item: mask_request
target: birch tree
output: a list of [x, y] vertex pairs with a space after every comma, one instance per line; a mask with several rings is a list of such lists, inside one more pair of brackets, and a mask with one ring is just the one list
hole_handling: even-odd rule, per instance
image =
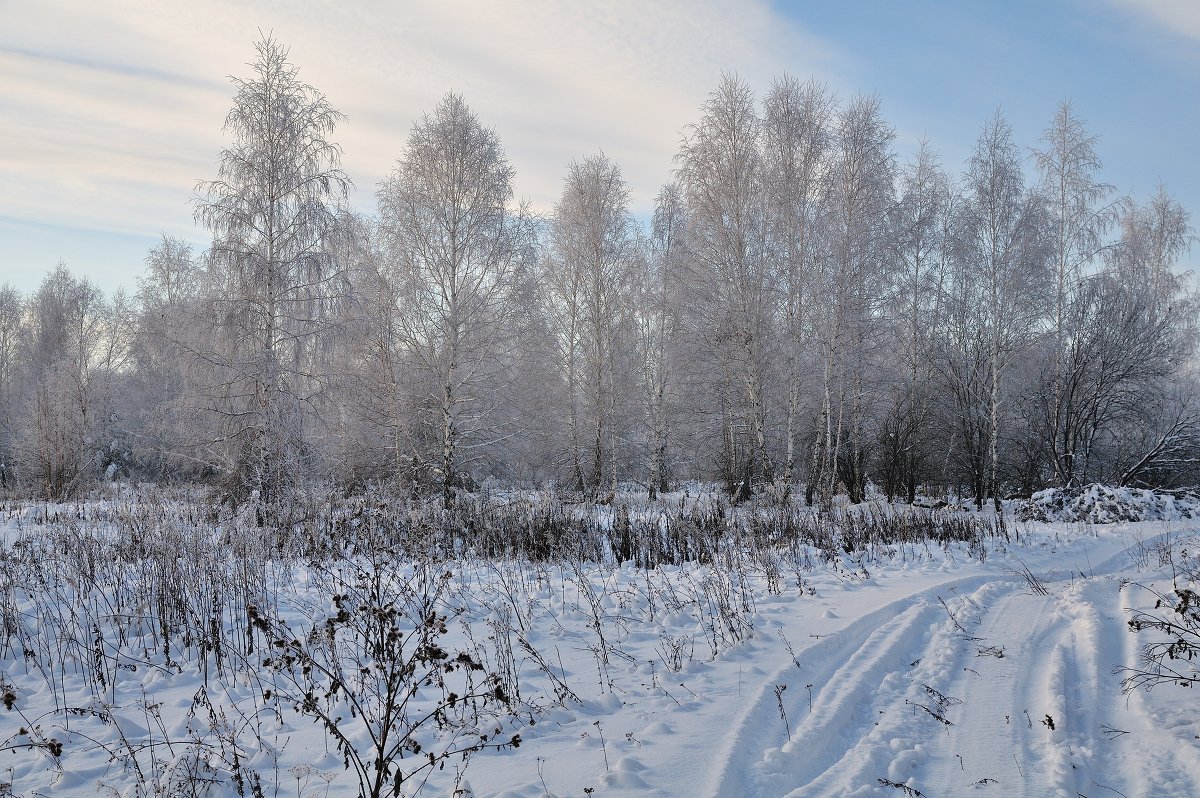
[[947, 463], [960, 478], [965, 474], [967, 486], [978, 508], [982, 506], [988, 492], [990, 409], [989, 337], [982, 310], [986, 303], [986, 285], [963, 250], [968, 243], [962, 230], [970, 219], [961, 208], [952, 223], [950, 245], [955, 247], [944, 292], [946, 312], [944, 322], [937, 336], [938, 357], [936, 361], [952, 412], [951, 439], [947, 447]]
[[384, 254], [378, 216], [344, 210], [339, 216], [337, 227], [328, 238], [331, 255], [347, 284], [339, 303], [339, 328], [332, 338], [331, 371], [333, 390], [330, 431], [336, 435], [329, 449], [345, 484], [350, 486], [385, 485], [397, 490], [411, 489], [412, 441], [409, 435], [416, 419], [409, 402], [411, 375], [405, 368], [400, 336], [396, 332], [396, 308], [401, 301]]
[[314, 467], [315, 453], [309, 448], [306, 427], [319, 419], [313, 411], [322, 391], [321, 375], [312, 368], [314, 353], [333, 325], [323, 306], [338, 285], [336, 267], [325, 246], [326, 235], [336, 228], [337, 212], [350, 183], [340, 168], [341, 149], [328, 139], [343, 116], [314, 87], [302, 82], [284, 47], [268, 36], [257, 43], [251, 78], [231, 78], [235, 91], [234, 104], [224, 123], [233, 142], [219, 154], [217, 178], [197, 184], [196, 217], [215, 236], [209, 256], [211, 314], [216, 323], [215, 347], [202, 358], [214, 366], [206, 397], [219, 429], [216, 441], [226, 450], [231, 489], [243, 496], [256, 495], [271, 512], [281, 509], [301, 494], [304, 474]]
[[616, 412], [619, 393], [626, 393], [618, 382], [623, 376], [618, 366], [621, 329], [630, 309], [624, 295], [629, 286], [629, 267], [634, 243], [632, 221], [628, 209], [629, 193], [618, 166], [602, 154], [571, 164], [550, 225], [551, 255], [546, 267], [559, 340], [560, 362], [567, 387], [569, 467], [574, 488], [595, 493], [603, 482], [607, 467], [609, 488], [615, 492], [618, 475]]
[[161, 477], [203, 474], [208, 464], [205, 458], [181, 445], [187, 438], [199, 409], [194, 403], [197, 375], [193, 361], [194, 354], [208, 350], [209, 340], [197, 340], [199, 331], [205, 328], [198, 304], [203, 273], [190, 245], [179, 239], [165, 236], [147, 253], [144, 272], [138, 277], [137, 306], [137, 326], [133, 337], [130, 357], [133, 368], [132, 382], [139, 394], [130, 415], [130, 438], [143, 467]]
[[1166, 306], [1183, 286], [1179, 276], [1174, 270], [1177, 261], [1189, 251], [1196, 240], [1189, 213], [1167, 190], [1165, 185], [1160, 184], [1148, 202], [1139, 205], [1133, 198], [1123, 198], [1118, 211], [1119, 242], [1106, 252], [1106, 265], [1129, 287], [1139, 286], [1149, 291], [1159, 306]]
[[830, 237], [828, 255], [819, 273], [820, 289], [815, 304], [818, 308], [821, 395], [809, 495], [814, 485], [824, 504], [829, 504], [839, 482], [846, 486], [852, 502], [862, 501], [865, 489], [865, 463], [870, 367], [877, 354], [878, 314], [888, 253], [889, 215], [894, 204], [893, 189], [894, 156], [890, 148], [895, 134], [882, 118], [878, 98], [858, 95], [841, 111], [838, 118], [830, 177], [830, 196], [824, 221]]
[[513, 308], [510, 298], [521, 263], [528, 253], [529, 225], [524, 213], [511, 207], [513, 170], [493, 129], [485, 128], [459, 95], [447, 94], [433, 114], [415, 123], [403, 155], [389, 178], [382, 184], [378, 196], [390, 273], [396, 287], [396, 335], [434, 391], [428, 402], [434, 413], [438, 451], [432, 463], [447, 507], [460, 480], [465, 447], [480, 445], [499, 394], [493, 383], [503, 375], [502, 343]]
[[24, 299], [13, 286], [6, 283], [0, 286], [0, 489], [12, 487], [15, 481], [14, 460], [15, 452], [14, 439], [17, 429], [16, 423], [18, 404], [20, 352], [19, 345], [22, 331], [25, 309]]
[[681, 323], [681, 297], [685, 251], [686, 212], [682, 190], [677, 183], [667, 183], [658, 194], [649, 237], [644, 243], [645, 261], [636, 281], [637, 291], [636, 314], [649, 454], [648, 485], [651, 499], [667, 489], [667, 455], [671, 421], [669, 410], [671, 394], [676, 387]]
[[891, 405], [882, 440], [885, 489], [889, 497], [902, 491], [911, 504], [933, 447], [930, 427], [932, 406], [936, 403], [935, 385], [936, 365], [935, 336], [944, 324], [946, 286], [951, 247], [950, 232], [955, 200], [949, 181], [929, 143], [922, 141], [912, 160], [901, 171], [899, 178], [900, 195], [893, 218], [892, 237], [895, 261], [890, 287], [889, 308], [895, 338], [898, 344], [889, 378], [893, 381]]
[[689, 209], [689, 253], [694, 275], [692, 301], [710, 361], [725, 384], [712, 387], [721, 402], [722, 473], [732, 494], [745, 497], [755, 484], [773, 481], [774, 468], [768, 447], [767, 389], [768, 367], [772, 354], [775, 295], [767, 254], [767, 222], [760, 120], [750, 86], [733, 75], [725, 75], [703, 105], [701, 121], [690, 129], [676, 158]]
[[[980, 284], [982, 338], [987, 348], [988, 388], [988, 475], [985, 493], [991, 493], [997, 512], [1000, 508], [1000, 432], [1005, 409], [1003, 392], [1005, 372], [1015, 356], [1030, 346], [1045, 311], [1048, 252], [1044, 206], [1038, 193], [1026, 191], [1019, 152], [1012, 138], [1011, 128], [999, 110], [985, 126], [968, 161], [964, 187], [966, 192], [963, 255]], [[978, 504], [985, 496], [977, 494]]]
[[1071, 485], [1075, 480], [1073, 437], [1067, 430], [1079, 420], [1066, 415], [1063, 395], [1068, 366], [1065, 324], [1073, 293], [1081, 278], [1097, 259], [1104, 245], [1103, 236], [1113, 220], [1114, 205], [1105, 201], [1114, 189], [1096, 178], [1103, 164], [1095, 151], [1097, 139], [1087, 133], [1084, 123], [1075, 114], [1069, 100], [1060, 104], [1051, 125], [1041, 135], [1042, 148], [1034, 150], [1049, 222], [1053, 228], [1051, 245], [1054, 275], [1053, 363], [1048, 412], [1050, 447], [1054, 469], [1062, 484]]
[[[1175, 360], [1159, 365], [1160, 373], [1147, 375], [1132, 403], [1134, 414], [1125, 418], [1109, 442], [1115, 450], [1114, 480], [1121, 484], [1180, 485], [1195, 480], [1200, 460], [1196, 453], [1200, 438], [1200, 380], [1194, 357], [1200, 331], [1196, 328], [1200, 314], [1200, 297], [1178, 267], [1197, 239], [1187, 210], [1160, 184], [1149, 201], [1141, 205], [1128, 198], [1122, 201], [1117, 222], [1121, 237], [1106, 253], [1105, 276], [1114, 282], [1125, 302], [1141, 312], [1131, 317], [1136, 332], [1158, 331], [1162, 336], [1129, 335], [1113, 328], [1113, 314], [1104, 311], [1101, 324], [1121, 350], [1118, 358], [1134, 356], [1138, 346], [1153, 342], [1156, 351], [1165, 344]], [[1142, 364], [1126, 364], [1108, 354], [1105, 369], [1143, 368]]]
[[125, 365], [131, 326], [125, 301], [119, 296], [110, 303], [89, 280], [77, 278], [61, 263], [43, 281], [29, 303], [28, 322], [22, 333], [22, 357], [27, 369], [16, 443], [16, 468], [36, 494], [55, 500], [78, 492], [107, 469], [113, 453], [108, 446], [113, 437], [112, 411], [115, 379]]
[[1123, 286], [1110, 272], [1104, 272], [1085, 278], [1075, 292], [1064, 319], [1064, 348], [1059, 369], [1059, 415], [1061, 426], [1056, 435], [1056, 450], [1066, 455], [1057, 472], [1065, 485], [1085, 484], [1096, 479], [1127, 481], [1128, 475], [1114, 472], [1109, 448], [1116, 439], [1134, 440], [1144, 437], [1137, 428], [1144, 425], [1143, 407], [1162, 406], [1161, 395], [1174, 393], [1165, 384], [1179, 382], [1185, 375], [1191, 347], [1186, 333], [1187, 323], [1180, 313], [1187, 303], [1156, 309], [1152, 291], [1140, 286]]
[[814, 365], [807, 355], [813, 346], [811, 306], [815, 299], [816, 277], [822, 255], [819, 219], [830, 189], [830, 157], [834, 141], [836, 100], [827, 86], [813, 81], [802, 83], [787, 75], [775, 81], [764, 101], [763, 137], [768, 220], [773, 268], [777, 276], [781, 310], [780, 326], [787, 384], [783, 482], [790, 487], [795, 478], [800, 445], [802, 402], [806, 379]]

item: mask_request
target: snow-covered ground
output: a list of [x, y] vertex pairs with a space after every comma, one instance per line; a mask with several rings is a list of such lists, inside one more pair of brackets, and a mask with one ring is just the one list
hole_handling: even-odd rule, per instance
[[[929, 796], [1200, 796], [1200, 721], [1192, 689], [1172, 683], [1124, 694], [1121, 683], [1153, 631], [1130, 631], [1128, 608], [1153, 609], [1156, 597], [1142, 586], [1170, 591], [1172, 571], [1193, 563], [1200, 546], [1187, 519], [1107, 525], [1018, 523], [980, 545], [915, 543], [871, 547], [831, 559], [795, 546], [771, 562], [763, 555], [654, 569], [579, 562], [539, 563], [459, 557], [428, 570], [393, 562], [387, 576], [411, 588], [419, 576], [447, 621], [435, 637], [448, 653], [469, 652], [505, 692], [505, 702], [478, 701], [473, 717], [423, 725], [411, 733], [422, 750], [406, 750], [402, 770], [483, 732], [493, 744], [464, 762], [453, 755], [404, 785], [405, 793], [512, 798], [551, 796]], [[39, 535], [38, 523], [10, 514], [0, 596], [4, 604], [0, 674], [9, 708], [0, 712], [0, 796], [217, 796], [252, 795], [312, 797], [357, 795], [360, 780], [316, 711], [296, 711], [302, 691], [286, 669], [261, 665], [285, 627], [262, 625], [257, 651], [216, 654], [140, 622], [168, 597], [104, 587], [104, 550], [79, 546], [67, 580], [47, 581], [52, 568], [17, 568], [21, 544]], [[264, 564], [261, 574], [289, 634], [315, 652], [337, 578], [352, 582], [370, 571], [293, 562]], [[345, 698], [316, 691], [315, 702], [361, 752], [370, 750], [368, 715], [350, 712]], [[443, 694], [428, 682], [414, 692], [408, 723]], [[126, 573], [127, 584], [170, 585], [149, 575], [167, 561]], [[233, 551], [216, 569], [236, 570]], [[242, 623], [216, 611], [214, 624]], [[422, 625], [400, 622], [410, 637]], [[442, 672], [451, 688], [463, 676]], [[177, 563], [190, 561], [182, 541]]]

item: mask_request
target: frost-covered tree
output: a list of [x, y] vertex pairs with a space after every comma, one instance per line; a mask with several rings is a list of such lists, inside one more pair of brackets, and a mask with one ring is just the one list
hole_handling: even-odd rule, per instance
[[132, 326], [127, 304], [121, 295], [108, 302], [94, 283], [76, 277], [61, 263], [44, 280], [28, 304], [28, 321], [20, 335], [24, 370], [14, 457], [19, 477], [38, 495], [55, 500], [76, 492], [104, 473], [119, 453], [112, 450], [116, 435], [112, 410], [117, 379], [125, 368]]
[[1188, 252], [1197, 239], [1188, 211], [1160, 184], [1149, 201], [1141, 205], [1131, 198], [1123, 199], [1118, 214], [1119, 241], [1105, 253], [1107, 266], [1127, 285], [1147, 289], [1159, 306], [1166, 306], [1184, 286], [1181, 276], [1174, 270], [1178, 260]]
[[510, 297], [531, 249], [529, 223], [524, 212], [513, 207], [513, 170], [494, 131], [483, 125], [458, 94], [446, 94], [434, 113], [416, 122], [400, 160], [378, 194], [389, 279], [394, 287], [395, 333], [405, 354], [420, 373], [419, 384], [433, 393], [415, 404], [415, 413], [431, 412], [437, 451], [432, 457], [418, 449], [413, 453], [429, 459], [448, 506], [466, 461], [465, 448], [483, 445], [501, 394], [495, 383], [504, 377], [513, 304]]
[[[1117, 351], [1093, 348], [1084, 358], [1091, 372], [1106, 375], [1097, 385], [1128, 400], [1118, 403], [1123, 411], [1100, 440], [1107, 444], [1105, 477], [1122, 484], [1175, 485], [1192, 483], [1200, 473], [1200, 460], [1196, 453], [1200, 440], [1200, 378], [1195, 365], [1200, 299], [1178, 265], [1196, 240], [1188, 211], [1160, 185], [1151, 199], [1142, 206], [1129, 199], [1122, 204], [1119, 219], [1120, 238], [1107, 252], [1105, 278], [1114, 285], [1108, 290], [1119, 299], [1119, 314], [1108, 308], [1096, 308], [1099, 332]], [[1129, 396], [1131, 382], [1137, 388]], [[1144, 362], [1125, 363], [1129, 358]]]
[[631, 312], [628, 294], [635, 239], [632, 218], [628, 210], [629, 192], [618, 166], [601, 153], [570, 165], [560, 199], [555, 207], [549, 233], [550, 254], [543, 270], [559, 343], [559, 359], [568, 394], [568, 441], [571, 481], [576, 489], [596, 492], [604, 482], [607, 468], [609, 487], [615, 491], [618, 474], [617, 410], [619, 401], [628, 394], [622, 355], [629, 353], [627, 334]]
[[959, 276], [972, 293], [975, 304], [960, 309], [965, 313], [976, 314], [969, 325], [986, 351], [987, 469], [984, 479], [976, 484], [976, 500], [979, 505], [990, 494], [999, 511], [1001, 434], [1005, 411], [1005, 373], [1012, 361], [1032, 345], [1045, 314], [1048, 257], [1046, 216], [1043, 199], [1036, 191], [1026, 191], [1020, 154], [1012, 136], [1012, 129], [999, 110], [984, 127], [968, 162], [964, 183], [963, 221], [959, 246], [962, 263]]
[[1110, 201], [1093, 137], [1066, 101], [1031, 150], [1019, 146], [1000, 112], [985, 125], [960, 180], [950, 180], [927, 144], [899, 169], [878, 98], [861, 95], [840, 103], [825, 85], [782, 76], [759, 99], [744, 81], [725, 75], [684, 133], [673, 180], [662, 188], [644, 230], [631, 212], [631, 192], [616, 164], [602, 154], [571, 164], [553, 214], [536, 219], [515, 198], [513, 170], [496, 135], [453, 93], [414, 125], [393, 171], [378, 189], [378, 215], [351, 212], [334, 129], [344, 118], [319, 91], [301, 81], [284, 48], [270, 37], [259, 41], [249, 76], [237, 78], [215, 179], [197, 185], [196, 218], [212, 232], [212, 246], [195, 257], [187, 243], [166, 237], [149, 252], [135, 308], [59, 268], [31, 298], [0, 287], [0, 487], [58, 497], [80, 491], [102, 473], [219, 481], [238, 499], [257, 502], [265, 525], [284, 521], [322, 477], [348, 488], [438, 489], [445, 504], [479, 477], [563, 482], [598, 499], [629, 477], [647, 481], [652, 496], [678, 478], [719, 478], [737, 500], [770, 484], [783, 498], [806, 481], [808, 501], [829, 506], [840, 491], [862, 501], [870, 481], [912, 501], [923, 485], [986, 498], [1097, 479], [1140, 485], [1177, 485], [1200, 478], [1200, 378], [1194, 366], [1200, 303], [1180, 265], [1195, 237], [1187, 211], [1161, 187], [1147, 202]]
[[206, 326], [199, 322], [198, 298], [203, 274], [189, 244], [179, 239], [165, 236], [147, 253], [144, 272], [138, 277], [137, 322], [130, 355], [132, 365], [131, 386], [138, 394], [130, 403], [130, 438], [141, 468], [161, 478], [185, 474], [191, 476], [205, 473], [206, 459], [182, 446], [199, 408], [193, 403], [195, 383], [194, 353], [206, 350], [207, 340], [197, 340], [197, 333]]
[[14, 464], [14, 440], [18, 407], [19, 353], [19, 344], [25, 309], [25, 302], [17, 290], [8, 283], [0, 285], [0, 490], [12, 487], [15, 479]]
[[703, 105], [701, 120], [688, 131], [676, 159], [689, 210], [688, 245], [692, 294], [689, 304], [706, 362], [702, 367], [709, 384], [706, 390], [719, 405], [708, 412], [719, 419], [720, 471], [731, 493], [746, 495], [754, 485], [774, 480], [774, 467], [768, 446], [767, 388], [775, 341], [774, 325], [776, 297], [768, 254], [765, 172], [762, 149], [762, 124], [751, 87], [734, 75], [725, 75]]
[[898, 182], [899, 198], [893, 215], [891, 237], [895, 260], [888, 286], [887, 308], [893, 340], [897, 343], [889, 371], [891, 402], [882, 431], [881, 446], [881, 466], [884, 486], [888, 495], [904, 494], [911, 503], [935, 448], [933, 421], [938, 398], [935, 382], [937, 357], [935, 337], [944, 324], [946, 282], [952, 243], [950, 232], [955, 205], [954, 191], [932, 148], [923, 140], [913, 158], [901, 169]]
[[215, 326], [212, 347], [202, 358], [213, 366], [208, 383], [208, 406], [218, 424], [215, 442], [223, 446], [231, 488], [243, 495], [255, 494], [268, 508], [282, 509], [297, 496], [305, 473], [316, 466], [306, 427], [319, 421], [314, 410], [325, 386], [313, 364], [324, 337], [335, 325], [326, 306], [340, 285], [337, 265], [329, 256], [325, 238], [336, 228], [339, 207], [350, 183], [339, 167], [341, 151], [329, 138], [342, 116], [320, 92], [302, 81], [284, 46], [267, 36], [254, 45], [257, 53], [250, 78], [230, 78], [237, 93], [224, 125], [233, 140], [219, 155], [217, 178], [199, 183], [195, 215], [215, 236], [209, 256], [208, 297]]
[[1184, 377], [1190, 348], [1179, 306], [1157, 309], [1152, 292], [1121, 284], [1109, 271], [1084, 278], [1074, 293], [1063, 320], [1063, 351], [1058, 373], [1060, 429], [1056, 432], [1055, 451], [1063, 455], [1056, 468], [1059, 479], [1069, 486], [1096, 480], [1128, 481], [1129, 464], [1121, 465], [1122, 457], [1112, 451], [1113, 444], [1129, 453], [1131, 441], [1143, 438], [1144, 408], [1161, 406], [1162, 401]]
[[1115, 207], [1106, 200], [1114, 189], [1097, 178], [1102, 164], [1095, 150], [1097, 139], [1089, 135], [1082, 121], [1075, 114], [1070, 101], [1064, 101], [1059, 107], [1051, 124], [1041, 135], [1041, 148], [1033, 150], [1040, 177], [1040, 190], [1045, 200], [1051, 239], [1049, 243], [1054, 271], [1054, 309], [1052, 346], [1053, 358], [1047, 407], [1051, 457], [1055, 472], [1062, 484], [1071, 484], [1075, 478], [1073, 435], [1067, 430], [1078, 427], [1081, 420], [1066, 414], [1074, 405], [1064, 402], [1068, 350], [1065, 327], [1074, 292], [1083, 276], [1089, 272], [1104, 247], [1104, 234], [1112, 222]]
[[876, 392], [874, 369], [879, 360], [878, 319], [889, 258], [889, 219], [894, 203], [894, 156], [891, 150], [894, 132], [882, 117], [878, 98], [858, 95], [838, 115], [830, 174], [830, 195], [824, 220], [829, 238], [828, 253], [818, 274], [817, 313], [815, 320], [820, 358], [820, 394], [809, 493], [815, 489], [825, 505], [830, 502], [838, 483], [844, 484], [853, 502], [864, 500], [869, 427]]
[[1084, 123], [1075, 113], [1070, 101], [1062, 101], [1050, 125], [1040, 137], [1041, 146], [1033, 151], [1040, 178], [1040, 190], [1045, 200], [1048, 222], [1052, 225], [1051, 244], [1054, 275], [1054, 327], [1056, 342], [1062, 337], [1063, 319], [1072, 288], [1098, 257], [1104, 246], [1103, 236], [1113, 220], [1113, 205], [1104, 202], [1114, 189], [1097, 178], [1103, 164], [1095, 150], [1098, 139], [1088, 133]]
[[641, 381], [645, 404], [645, 417], [649, 466], [647, 478], [651, 499], [667, 489], [668, 453], [672, 416], [673, 395], [677, 390], [682, 318], [681, 313], [687, 216], [682, 190], [677, 183], [667, 183], [658, 193], [649, 236], [643, 242], [643, 263], [634, 277], [638, 354], [642, 366]]
[[820, 215], [829, 195], [831, 150], [834, 143], [836, 102], [830, 89], [814, 80], [803, 84], [787, 75], [774, 82], [763, 103], [763, 142], [770, 256], [777, 283], [780, 306], [780, 350], [786, 366], [786, 409], [783, 482], [789, 487], [796, 477], [801, 441], [804, 397], [813, 367], [813, 305], [822, 250]]

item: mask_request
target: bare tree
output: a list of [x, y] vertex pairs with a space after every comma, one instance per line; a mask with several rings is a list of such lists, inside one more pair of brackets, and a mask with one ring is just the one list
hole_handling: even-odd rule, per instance
[[813, 80], [803, 84], [787, 75], [775, 81], [764, 101], [763, 138], [768, 219], [771, 248], [781, 304], [781, 334], [787, 386], [783, 482], [790, 487], [796, 475], [803, 393], [812, 364], [808, 354], [813, 348], [813, 326], [810, 314], [822, 250], [818, 224], [830, 190], [830, 159], [834, 138], [835, 99], [828, 87]]
[[1054, 272], [1053, 375], [1048, 411], [1049, 433], [1053, 464], [1056, 474], [1065, 485], [1074, 480], [1073, 452], [1069, 449], [1067, 428], [1073, 426], [1075, 420], [1064, 416], [1063, 396], [1067, 365], [1065, 320], [1075, 287], [1103, 249], [1103, 236], [1113, 221], [1115, 206], [1104, 202], [1114, 189], [1096, 179], [1102, 164], [1095, 150], [1096, 138], [1088, 134], [1083, 122], [1074, 113], [1070, 101], [1064, 101], [1060, 105], [1050, 126], [1041, 134], [1042, 149], [1033, 150], [1041, 180], [1041, 191], [1046, 200], [1049, 223], [1053, 225], [1052, 255]]
[[459, 95], [447, 94], [434, 113], [415, 124], [404, 153], [390, 177], [382, 185], [378, 194], [390, 277], [395, 293], [395, 334], [435, 392], [429, 399], [436, 418], [438, 449], [433, 465], [447, 506], [460, 479], [464, 447], [485, 444], [480, 438], [500, 396], [492, 383], [503, 376], [502, 346], [513, 307], [510, 298], [523, 259], [528, 255], [530, 231], [525, 211], [511, 208], [513, 171], [493, 130], [484, 127]]
[[1004, 405], [1003, 387], [1006, 369], [1015, 357], [1032, 345], [1045, 309], [1047, 253], [1044, 203], [1037, 193], [1025, 189], [1020, 157], [1010, 127], [999, 110], [984, 127], [968, 163], [965, 179], [965, 220], [961, 253], [968, 269], [979, 282], [980, 336], [987, 349], [988, 391], [988, 473], [985, 491], [977, 489], [976, 502], [981, 504], [985, 493], [991, 493], [996, 509], [1000, 510], [999, 451]]
[[319, 91], [301, 81], [285, 47], [270, 36], [258, 41], [251, 79], [230, 78], [237, 92], [224, 126], [234, 141], [220, 154], [217, 179], [199, 182], [195, 216], [215, 235], [209, 258], [209, 298], [217, 329], [213, 349], [202, 356], [213, 367], [208, 398], [228, 454], [232, 488], [243, 495], [255, 494], [273, 512], [297, 497], [305, 470], [313, 465], [304, 425], [317, 421], [313, 408], [322, 391], [321, 375], [313, 368], [313, 355], [333, 324], [323, 307], [338, 284], [336, 267], [325, 245], [325, 237], [336, 228], [338, 204], [345, 198], [349, 182], [339, 167], [341, 151], [328, 138], [342, 116]]
[[[630, 315], [627, 293], [634, 241], [631, 217], [628, 210], [629, 193], [618, 166], [601, 154], [570, 165], [561, 197], [555, 208], [550, 230], [551, 256], [546, 266], [559, 340], [560, 360], [567, 384], [569, 452], [572, 479], [577, 490], [597, 491], [603, 482], [607, 459], [610, 488], [615, 492], [618, 474], [616, 411], [619, 394], [627, 393], [619, 383], [618, 360], [622, 342], [617, 339]], [[581, 425], [590, 423], [591, 477], [585, 475]]]
[[768, 367], [773, 353], [775, 297], [767, 254], [767, 222], [761, 123], [755, 107], [755, 98], [748, 85], [733, 75], [725, 75], [703, 105], [701, 121], [690, 129], [677, 156], [680, 180], [685, 189], [689, 211], [688, 242], [694, 277], [692, 304], [709, 358], [723, 384], [713, 386], [713, 393], [721, 399], [722, 474], [732, 494], [745, 497], [756, 483], [773, 481], [774, 469], [767, 442], [767, 399]]

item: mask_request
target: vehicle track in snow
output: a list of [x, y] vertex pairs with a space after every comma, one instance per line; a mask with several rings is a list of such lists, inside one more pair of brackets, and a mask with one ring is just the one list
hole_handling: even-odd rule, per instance
[[[1200, 796], [1200, 757], [1147, 708], [1138, 694], [1125, 701], [1116, 669], [1134, 664], [1137, 646], [1126, 629], [1120, 558], [1110, 558], [1088, 574], [1061, 575], [1045, 582], [1046, 596], [1011, 574], [953, 580], [890, 603], [796, 653], [800, 670], [791, 661], [768, 679], [726, 736], [724, 755], [709, 793], [715, 798], [814, 798], [818, 796], [923, 795], [929, 798], [970, 795], [1021, 796]], [[792, 730], [787, 738], [773, 686], [788, 683], [783, 703]], [[811, 712], [804, 683], [812, 684]]]
[[[816, 780], [823, 772], [837, 765], [851, 747], [874, 727], [879, 709], [888, 698], [899, 698], [903, 684], [897, 679], [927, 648], [929, 635], [946, 613], [937, 596], [953, 589], [971, 590], [994, 579], [985, 575], [956, 579], [889, 603], [795, 653], [801, 668], [790, 662], [765, 681], [727, 736], [721, 763], [708, 794], [716, 798], [784, 795], [796, 785]], [[792, 727], [791, 740], [787, 738], [774, 690], [776, 684], [790, 685], [784, 696], [784, 710]], [[812, 684], [811, 712], [806, 684]], [[881, 692], [881, 684], [891, 689]]]

